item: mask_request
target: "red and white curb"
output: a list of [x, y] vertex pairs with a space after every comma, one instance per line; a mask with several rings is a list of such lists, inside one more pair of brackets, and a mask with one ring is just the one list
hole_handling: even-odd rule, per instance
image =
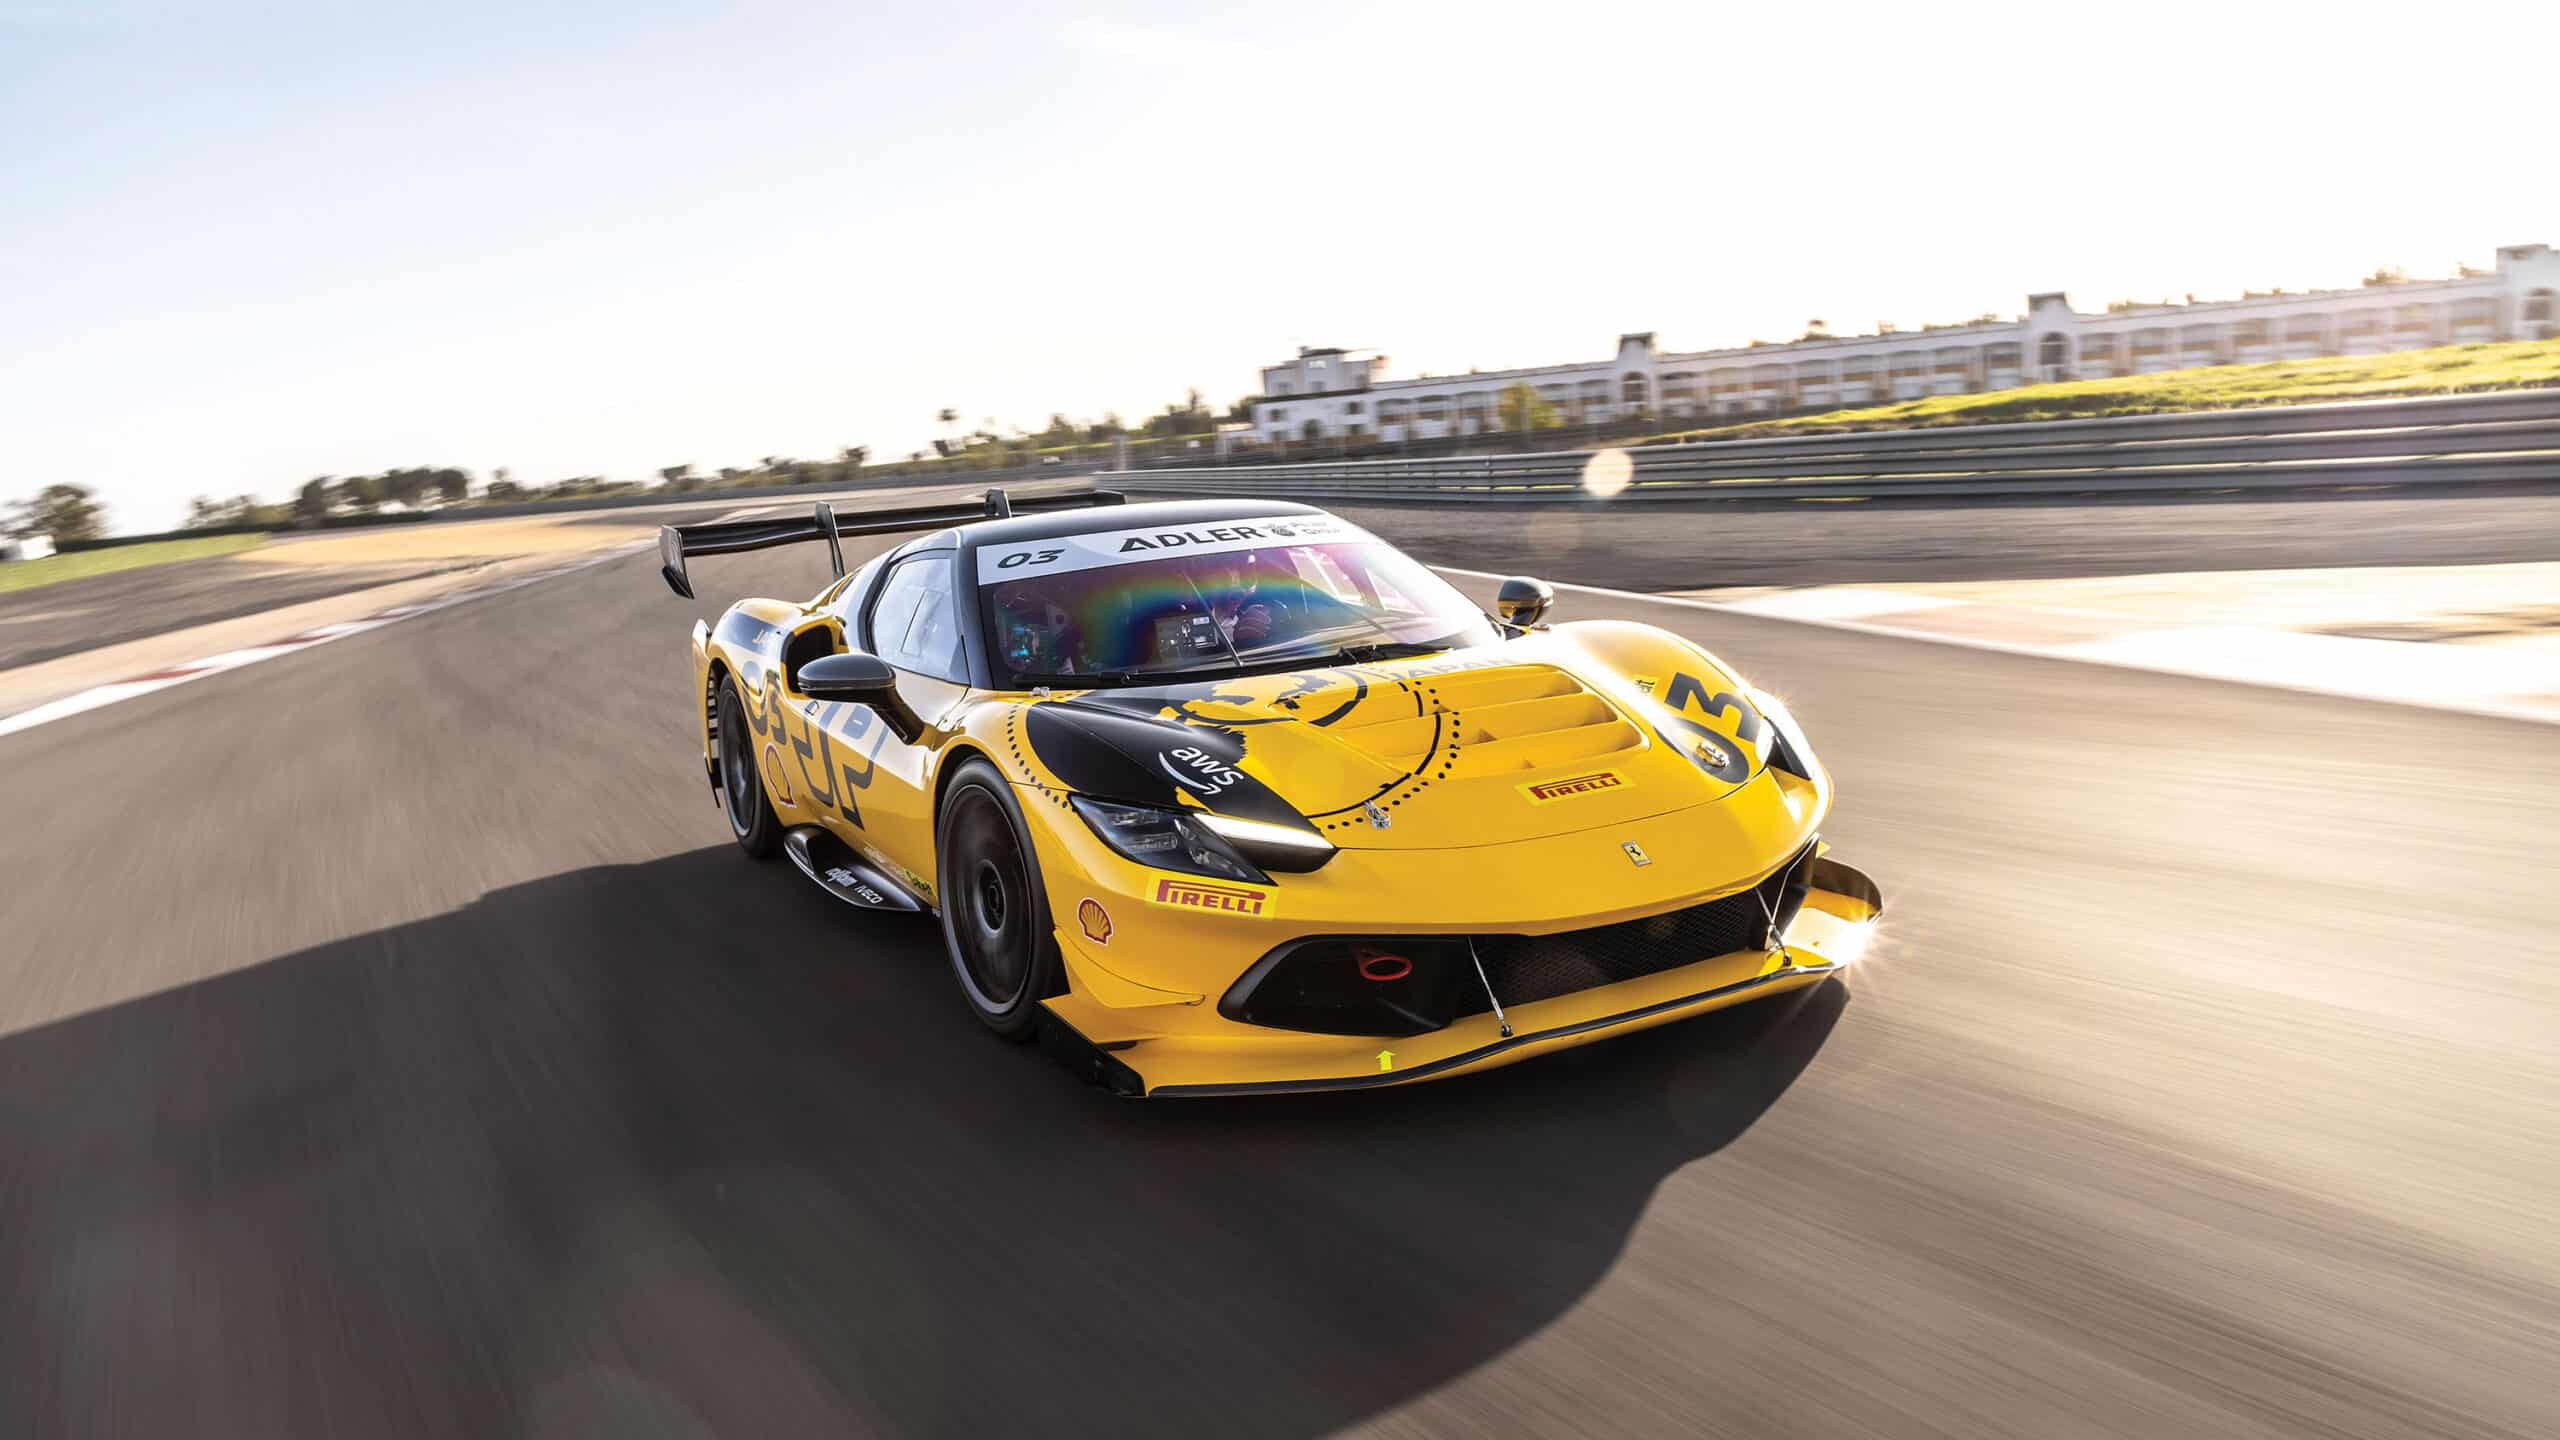
[[[1768, 593], [1727, 601], [1558, 583], [1556, 589], [1909, 640], [2541, 723], [2560, 723], [2560, 668], [2548, 650], [2371, 639], [2247, 625], [2163, 623], [2157, 619], [2020, 605], [2005, 605], [1854, 586], [1829, 586]], [[1445, 573], [1495, 579], [1494, 573], [1439, 565]]]
[[391, 625], [407, 619], [498, 595], [636, 554], [652, 546], [637, 543], [580, 560], [441, 595], [415, 603], [395, 606], [352, 620], [316, 626], [278, 640], [168, 666], [91, 688], [0, 718], [0, 737], [176, 686]]

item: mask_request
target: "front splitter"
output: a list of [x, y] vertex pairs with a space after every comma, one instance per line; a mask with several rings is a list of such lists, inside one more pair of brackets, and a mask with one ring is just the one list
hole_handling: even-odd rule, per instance
[[1053, 1012], [1043, 1025], [1059, 1055], [1097, 1084], [1124, 1096], [1154, 1098], [1210, 1098], [1360, 1090], [1417, 1082], [1506, 1063], [1545, 1049], [1566, 1048], [1612, 1030], [1647, 1027], [1679, 1018], [1683, 1012], [1709, 1010], [1743, 1002], [1762, 992], [1776, 992], [1818, 982], [1845, 967], [1827, 962], [1819, 965], [1786, 965], [1742, 981], [1574, 1023], [1515, 1035], [1408, 1068], [1371, 1074], [1264, 1081], [1171, 1084], [1148, 1088], [1140, 1074], [1112, 1053], [1123, 1046], [1096, 1046]]

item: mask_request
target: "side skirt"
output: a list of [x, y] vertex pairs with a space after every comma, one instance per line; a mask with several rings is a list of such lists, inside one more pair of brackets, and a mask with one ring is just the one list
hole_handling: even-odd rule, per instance
[[814, 883], [840, 901], [865, 910], [913, 913], [926, 909], [921, 899], [901, 884], [889, 878], [820, 826], [799, 826], [786, 831], [783, 848], [793, 864]]

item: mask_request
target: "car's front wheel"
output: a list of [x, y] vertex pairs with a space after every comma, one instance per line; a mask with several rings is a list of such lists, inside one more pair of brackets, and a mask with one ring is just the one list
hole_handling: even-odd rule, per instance
[[991, 764], [967, 760], [947, 790], [937, 826], [938, 879], [942, 926], [956, 979], [974, 1014], [995, 1033], [1016, 1041], [1031, 1036], [1041, 1015], [1040, 1000], [1061, 991], [1061, 966], [1029, 836], [1010, 788]]

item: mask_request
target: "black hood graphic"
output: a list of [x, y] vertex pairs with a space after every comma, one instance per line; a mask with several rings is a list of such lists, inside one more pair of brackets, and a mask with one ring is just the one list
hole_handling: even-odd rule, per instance
[[1024, 709], [1024, 735], [1037, 759], [1074, 792], [1130, 803], [1183, 809], [1186, 799], [1215, 813], [1314, 831], [1300, 813], [1269, 786], [1238, 768], [1247, 748], [1243, 735], [1234, 730], [1180, 722], [1097, 705], [1046, 703]]

